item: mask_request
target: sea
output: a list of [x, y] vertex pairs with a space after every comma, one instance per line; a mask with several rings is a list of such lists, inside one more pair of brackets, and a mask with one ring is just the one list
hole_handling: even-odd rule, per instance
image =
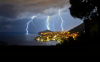
[[55, 46], [57, 43], [57, 41], [53, 41], [45, 42], [40, 43], [40, 42], [35, 40], [36, 37], [40, 35], [36, 34], [27, 34], [15, 33], [17, 34], [13, 33], [0, 33], [0, 42], [4, 42], [8, 44], [8, 45], [12, 45], [23, 46]]

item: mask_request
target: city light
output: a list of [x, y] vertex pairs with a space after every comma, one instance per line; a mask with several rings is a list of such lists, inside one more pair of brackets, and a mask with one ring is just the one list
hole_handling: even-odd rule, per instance
[[44, 42], [53, 41], [57, 41], [59, 43], [63, 43], [65, 41], [63, 40], [69, 41], [69, 39], [70, 37], [74, 39], [75, 41], [76, 39], [79, 35], [78, 36], [78, 32], [70, 34], [72, 33], [65, 31], [62, 32], [49, 32], [41, 33], [41, 35], [37, 37], [36, 38], [37, 41]]

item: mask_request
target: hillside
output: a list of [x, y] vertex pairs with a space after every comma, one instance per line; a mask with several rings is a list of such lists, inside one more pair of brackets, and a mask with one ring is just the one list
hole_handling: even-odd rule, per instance
[[71, 33], [77, 32], [81, 32], [85, 30], [85, 26], [83, 22], [82, 24], [81, 24], [78, 26], [70, 30]]

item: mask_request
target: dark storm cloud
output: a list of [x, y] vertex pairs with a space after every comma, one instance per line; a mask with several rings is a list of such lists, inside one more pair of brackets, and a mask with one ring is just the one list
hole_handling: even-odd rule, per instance
[[70, 4], [69, 5], [69, 0], [0, 0], [0, 13], [1, 15], [0, 16], [3, 16], [12, 18], [17, 17], [18, 18], [23, 17], [21, 18], [26, 17], [31, 17], [29, 16], [40, 14], [49, 15], [53, 14], [52, 15], [57, 13], [57, 9], [62, 8], [66, 8], [64, 7], [65, 5], [69, 6]]
[[17, 16], [16, 11], [14, 8], [14, 6], [10, 4], [4, 4], [0, 6], [0, 16], [8, 18], [15, 18]]
[[[54, 28], [58, 31], [62, 30], [61, 29], [60, 24], [61, 24], [61, 20], [58, 14], [58, 10], [61, 9], [62, 13], [63, 11], [62, 16], [64, 20], [64, 24], [66, 21], [66, 30], [70, 28], [67, 24], [71, 25], [72, 24], [67, 21], [71, 21], [72, 23], [75, 22], [71, 20], [73, 20], [72, 18], [70, 19], [71, 18], [67, 17], [70, 12], [68, 10], [70, 6], [69, 0], [0, 0], [0, 32], [22, 32], [26, 33], [26, 29], [27, 25], [26, 23], [30, 21], [32, 16], [35, 16], [33, 15], [37, 16], [33, 21], [33, 23], [30, 23], [29, 30], [29, 32], [33, 32], [37, 33], [41, 31], [43, 31], [47, 29], [46, 20], [47, 19], [46, 16], [48, 15], [54, 15], [52, 16], [51, 16], [50, 21], [51, 22], [53, 22], [49, 25], [52, 25], [50, 26], [51, 30], [53, 25], [52, 24], [53, 23], [54, 23], [55, 27], [57, 28]], [[63, 16], [64, 14], [68, 14], [64, 16]], [[55, 23], [56, 22], [58, 23]]]

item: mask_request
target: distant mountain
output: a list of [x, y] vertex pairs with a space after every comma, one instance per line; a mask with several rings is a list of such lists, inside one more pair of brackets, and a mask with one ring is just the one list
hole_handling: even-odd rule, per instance
[[7, 46], [9, 44], [4, 41], [0, 41], [0, 46]]
[[[78, 26], [68, 31], [72, 32], [70, 33], [81, 32], [85, 30], [85, 26], [83, 22], [82, 24], [81, 24]], [[41, 35], [41, 33], [50, 32], [54, 32], [49, 30], [45, 30], [40, 32], [37, 34]]]
[[81, 32], [85, 30], [85, 24], [83, 23], [78, 26], [70, 30], [71, 33], [77, 32]]

